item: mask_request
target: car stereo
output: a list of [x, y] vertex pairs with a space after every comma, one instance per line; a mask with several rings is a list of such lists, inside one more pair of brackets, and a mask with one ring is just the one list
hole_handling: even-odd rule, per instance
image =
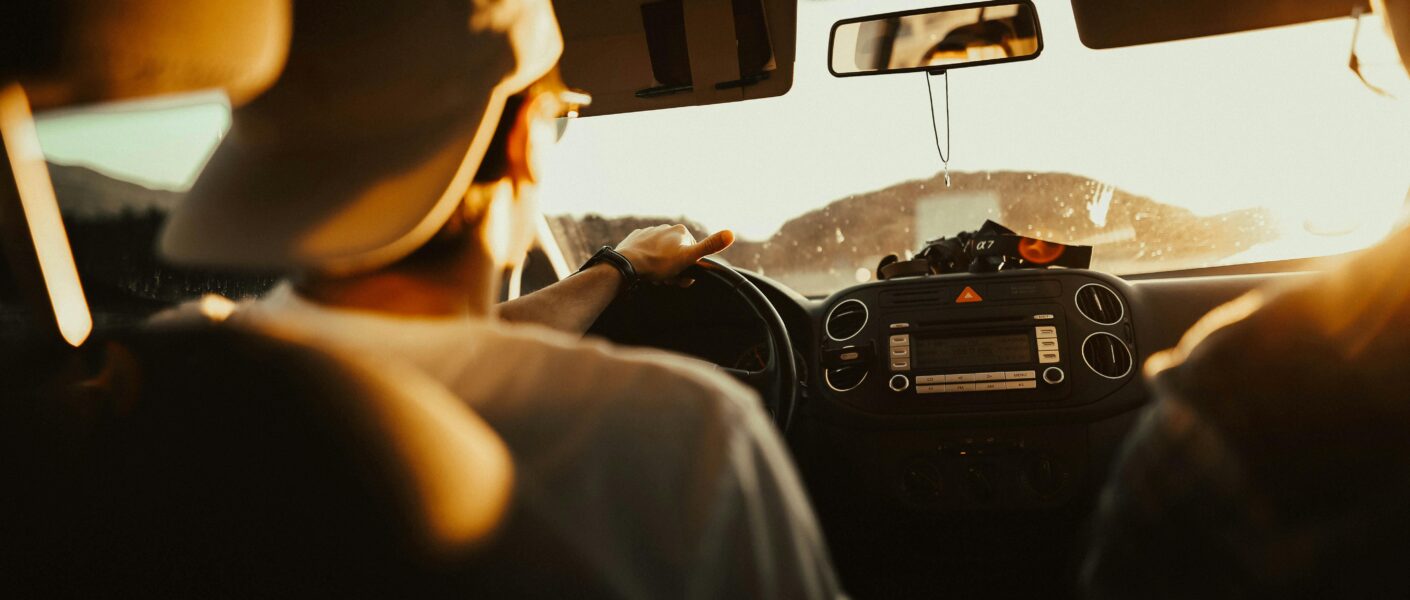
[[888, 388], [896, 393], [966, 395], [968, 399], [984, 400], [977, 395], [1013, 398], [1015, 394], [1029, 400], [1040, 400], [1061, 393], [1066, 377], [1060, 331], [1063, 327], [1061, 313], [1057, 306], [1012, 306], [959, 322], [933, 319], [905, 318], [900, 314], [884, 315], [889, 333], [887, 344]]
[[818, 350], [821, 396], [853, 408], [877, 414], [920, 414], [1069, 407], [1089, 403], [1114, 392], [1132, 379], [1137, 358], [1132, 320], [1126, 309], [1126, 285], [1112, 277], [1078, 269], [1042, 271], [1024, 270], [997, 273], [934, 275], [865, 283], [839, 292], [821, 306]]

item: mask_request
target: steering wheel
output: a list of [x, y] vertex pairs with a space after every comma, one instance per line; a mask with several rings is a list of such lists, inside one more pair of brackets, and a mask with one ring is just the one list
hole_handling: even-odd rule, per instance
[[766, 408], [773, 417], [780, 431], [788, 431], [799, 389], [796, 358], [786, 327], [781, 317], [765, 295], [750, 281], [736, 270], [710, 258], [705, 258], [682, 274], [696, 280], [713, 279], [726, 286], [749, 306], [766, 328], [767, 337], [768, 359], [763, 368], [753, 371], [723, 367], [719, 368], [759, 392]]

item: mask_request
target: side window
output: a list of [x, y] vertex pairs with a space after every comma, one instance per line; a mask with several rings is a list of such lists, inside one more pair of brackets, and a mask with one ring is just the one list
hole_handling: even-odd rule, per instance
[[155, 254], [155, 242], [168, 213], [179, 204], [229, 126], [229, 110], [222, 97], [207, 95], [98, 106], [48, 115], [37, 115], [36, 124], [82, 283], [97, 326], [136, 322], [171, 305], [211, 292], [238, 300], [263, 294], [276, 280], [271, 274], [227, 273], [176, 267], [165, 263]]

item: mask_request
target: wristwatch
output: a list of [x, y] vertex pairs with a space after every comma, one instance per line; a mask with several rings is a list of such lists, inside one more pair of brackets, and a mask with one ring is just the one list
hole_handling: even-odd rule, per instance
[[597, 252], [584, 263], [578, 272], [584, 271], [600, 263], [608, 264], [618, 271], [623, 279], [623, 292], [631, 291], [639, 284], [640, 278], [630, 260], [618, 252], [611, 245], [604, 245]]

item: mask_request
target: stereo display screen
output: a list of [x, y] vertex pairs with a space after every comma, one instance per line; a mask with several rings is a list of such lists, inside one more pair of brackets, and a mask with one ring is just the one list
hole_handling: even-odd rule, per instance
[[918, 369], [939, 369], [1029, 363], [1033, 360], [1033, 343], [1029, 335], [1022, 334], [966, 337], [914, 337], [912, 347], [912, 365]]

